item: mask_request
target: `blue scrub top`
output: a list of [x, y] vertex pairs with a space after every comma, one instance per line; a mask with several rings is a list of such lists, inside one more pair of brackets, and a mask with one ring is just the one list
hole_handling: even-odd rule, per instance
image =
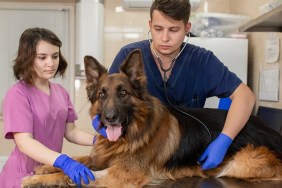
[[[180, 107], [193, 108], [203, 108], [207, 98], [215, 96], [220, 98], [229, 97], [242, 82], [233, 72], [229, 71], [227, 67], [210, 51], [192, 44], [187, 44], [180, 55], [178, 57], [174, 65], [170, 76], [166, 83], [168, 98], [172, 104]], [[148, 40], [145, 40], [129, 44], [121, 48], [121, 49], [115, 58], [109, 70], [109, 74], [119, 72], [119, 66], [126, 58], [131, 51], [135, 49], [141, 49], [144, 67], [146, 73], [149, 93], [154, 96], [160, 99], [164, 104], [168, 104], [167, 100], [165, 96], [164, 83], [162, 76], [157, 66], [150, 48], [150, 44]], [[185, 46], [183, 42], [182, 47]]]

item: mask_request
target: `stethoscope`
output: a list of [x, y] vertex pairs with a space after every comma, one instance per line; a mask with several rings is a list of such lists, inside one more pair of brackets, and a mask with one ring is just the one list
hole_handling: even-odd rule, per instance
[[150, 36], [151, 30], [149, 30], [148, 33], [148, 38], [150, 45], [151, 48], [153, 52], [157, 59], [161, 69], [162, 70], [164, 74], [163, 75], [163, 83], [166, 99], [169, 105], [179, 112], [192, 118], [199, 122], [205, 128], [209, 135], [211, 142], [211, 134], [208, 128], [207, 127], [201, 120], [194, 116], [178, 108], [174, 105], [172, 103], [169, 99], [167, 92], [167, 87], [166, 82], [167, 84], [167, 78], [166, 73], [171, 70], [177, 59], [180, 55], [188, 43], [188, 42], [190, 38], [190, 32], [185, 36], [187, 36], [185, 42], [184, 46], [182, 48], [178, 54], [173, 58], [169, 67], [165, 69], [163, 66], [163, 63], [161, 59], [157, 53], [156, 52], [152, 44], [152, 41]]
[[149, 30], [148, 33], [148, 37], [151, 48], [153, 52], [157, 59], [161, 69], [162, 70], [164, 74], [163, 79], [166, 83], [167, 79], [166, 73], [171, 70], [175, 63], [177, 59], [180, 55], [188, 43], [188, 42], [190, 38], [190, 31], [187, 35], [184, 46], [182, 48], [178, 54], [173, 58], [169, 67], [165, 69], [163, 66], [163, 63], [161, 59], [157, 53], [156, 52], [152, 44], [150, 36], [151, 30]]

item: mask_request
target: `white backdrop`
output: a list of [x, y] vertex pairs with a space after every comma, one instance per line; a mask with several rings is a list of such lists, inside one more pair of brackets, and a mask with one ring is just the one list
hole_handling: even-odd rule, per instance
[[13, 67], [13, 61], [16, 57], [18, 46], [20, 36], [25, 29], [32, 27], [43, 27], [51, 30], [58, 35], [61, 40], [63, 44], [62, 49], [62, 53], [69, 63], [65, 79], [56, 79], [55, 81], [60, 83], [67, 89], [73, 99], [74, 93], [73, 85], [74, 81], [74, 57], [72, 53], [71, 55], [70, 32], [71, 25], [70, 22], [72, 13], [71, 12], [71, 8], [65, 7], [54, 7], [42, 6], [44, 7], [33, 6], [26, 4], [22, 5], [18, 3], [15, 7], [15, 4], [7, 5], [4, 6], [0, 4], [0, 21], [1, 25], [0, 30], [0, 65], [1, 63], [0, 73], [1, 77], [0, 82], [0, 100], [2, 101], [7, 90], [15, 81], [13, 74], [12, 65]]

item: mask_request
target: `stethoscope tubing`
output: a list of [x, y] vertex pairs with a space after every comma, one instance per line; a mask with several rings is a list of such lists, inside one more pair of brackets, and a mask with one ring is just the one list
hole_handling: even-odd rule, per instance
[[178, 108], [174, 105], [173, 105], [169, 99], [167, 92], [167, 88], [166, 84], [167, 80], [166, 73], [171, 70], [177, 59], [180, 55], [188, 43], [188, 42], [190, 38], [190, 31], [187, 35], [186, 33], [187, 39], [186, 37], [185, 43], [183, 47], [177, 55], [173, 58], [171, 63], [169, 67], [166, 69], [164, 69], [162, 60], [156, 52], [152, 44], [150, 35], [151, 31], [150, 29], [148, 32], [148, 39], [152, 50], [157, 59], [161, 69], [162, 70], [164, 74], [163, 79], [164, 84], [164, 88], [166, 99], [170, 106], [171, 106], [176, 110], [179, 112], [192, 118], [199, 122], [205, 128], [209, 135], [211, 142], [211, 134], [208, 128], [207, 127], [201, 120], [194, 116]]

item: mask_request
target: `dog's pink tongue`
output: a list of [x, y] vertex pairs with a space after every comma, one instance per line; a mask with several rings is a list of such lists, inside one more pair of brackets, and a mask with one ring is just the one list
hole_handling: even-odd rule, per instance
[[119, 137], [120, 137], [122, 132], [121, 133], [122, 126], [118, 125], [120, 126], [107, 126], [106, 132], [107, 134], [108, 139], [111, 141], [117, 141]]

